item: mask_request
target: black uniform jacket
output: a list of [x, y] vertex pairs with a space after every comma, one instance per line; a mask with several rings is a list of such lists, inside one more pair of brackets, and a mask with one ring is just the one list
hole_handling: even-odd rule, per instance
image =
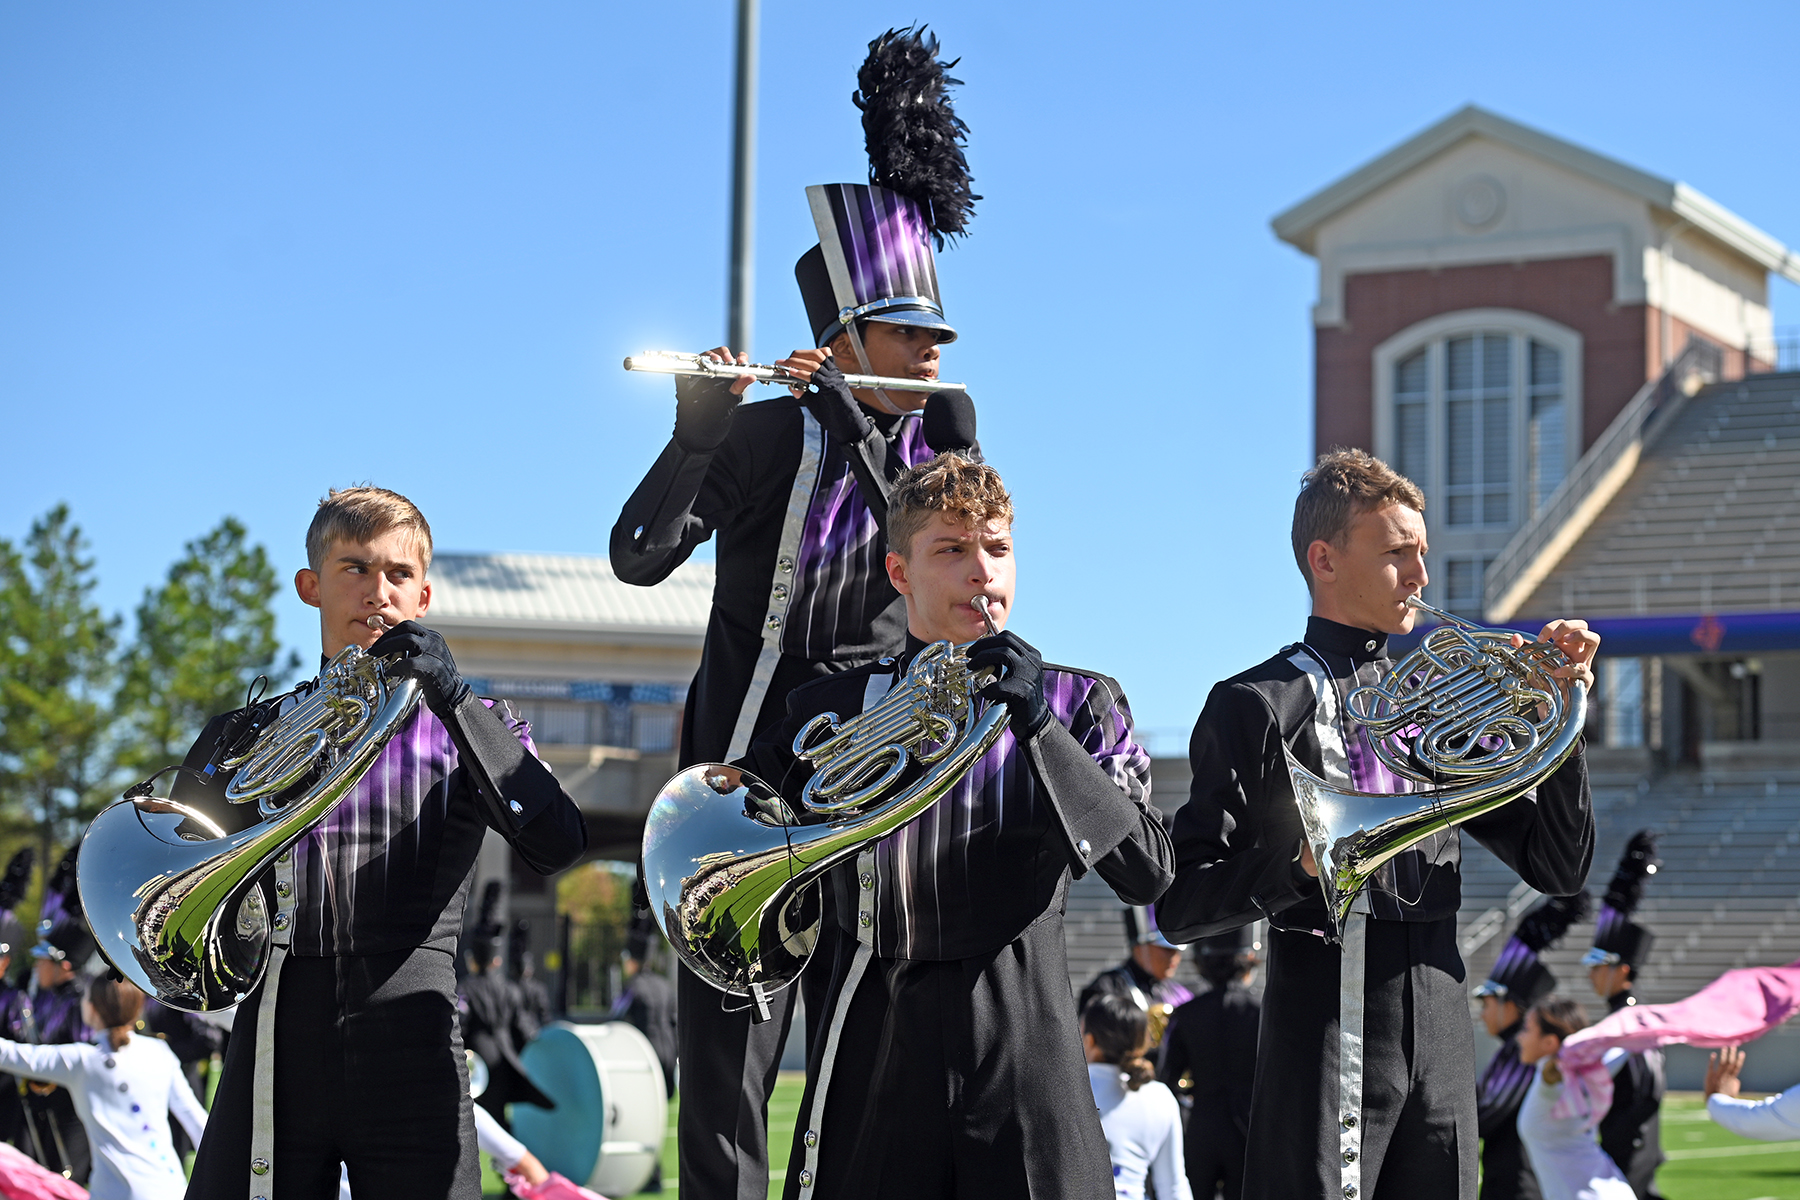
[[1524, 1098], [1536, 1076], [1536, 1067], [1520, 1062], [1516, 1037], [1522, 1026], [1522, 1020], [1501, 1031], [1502, 1044], [1479, 1078], [1477, 1097], [1478, 1129], [1482, 1142], [1482, 1178], [1480, 1200], [1541, 1200], [1541, 1190], [1528, 1160], [1517, 1130], [1517, 1116]]
[[[846, 665], [866, 662], [900, 648], [906, 628], [904, 605], [884, 572], [885, 535], [865, 551], [831, 564], [832, 578], [807, 582], [796, 578], [796, 561], [783, 562], [781, 544], [790, 509], [798, 502], [812, 515], [817, 496], [796, 496], [796, 478], [815, 438], [820, 482], [851, 477], [850, 509], [830, 519], [851, 520], [865, 508], [885, 531], [887, 482], [911, 459], [929, 455], [918, 435], [919, 420], [864, 410], [876, 429], [865, 441], [848, 446], [818, 429], [801, 399], [786, 397], [741, 405], [731, 415], [727, 438], [713, 451], [694, 453], [672, 438], [623, 508], [610, 536], [611, 568], [622, 582], [649, 587], [663, 580], [716, 532], [716, 582], [702, 660], [691, 690], [682, 731], [681, 762], [688, 763], [725, 757], [772, 617], [788, 621], [780, 637], [784, 659]], [[790, 686], [806, 676], [789, 669], [775, 683]]]
[[626, 988], [622, 1018], [638, 1029], [652, 1045], [663, 1071], [667, 1094], [673, 1096], [676, 1086], [676, 1073], [678, 1034], [678, 1007], [675, 987], [664, 977], [641, 969]]
[[[462, 929], [463, 908], [487, 828], [497, 829], [535, 872], [547, 875], [571, 866], [586, 848], [586, 828], [579, 810], [547, 768], [521, 742], [499, 713], [471, 695], [442, 723], [449, 733], [458, 761], [444, 784], [448, 791], [437, 836], [408, 853], [406, 862], [391, 863], [381, 839], [371, 839], [363, 850], [364, 865], [356, 871], [355, 904], [342, 923], [354, 936], [356, 953], [377, 953], [426, 945], [454, 954]], [[257, 817], [257, 804], [230, 805], [223, 796], [230, 773], [222, 769], [206, 771], [222, 738], [230, 738], [241, 710], [212, 718], [190, 750], [171, 792], [173, 799], [198, 809], [230, 833], [249, 826]], [[295, 954], [309, 941], [309, 910], [303, 905], [297, 916]], [[272, 877], [262, 882], [270, 912], [275, 906]], [[412, 721], [435, 719], [422, 704]], [[332, 944], [322, 936], [315, 944]]]
[[[1232, 930], [1266, 916], [1274, 928], [1319, 931], [1329, 928], [1322, 893], [1298, 862], [1303, 833], [1282, 749], [1284, 742], [1303, 765], [1322, 774], [1322, 757], [1315, 717], [1318, 706], [1314, 678], [1294, 660], [1306, 652], [1297, 644], [1213, 688], [1190, 740], [1191, 796], [1174, 821], [1177, 876], [1157, 906], [1158, 925], [1171, 940], [1186, 941]], [[1532, 887], [1549, 895], [1571, 894], [1583, 887], [1593, 852], [1594, 824], [1584, 756], [1579, 750], [1529, 794], [1462, 826]], [[1437, 835], [1391, 860], [1368, 887], [1372, 915], [1378, 919], [1428, 922], [1455, 916], [1460, 903], [1460, 843], [1455, 829]], [[1389, 667], [1385, 636], [1312, 617], [1304, 643], [1327, 664], [1340, 695]]]
[[[1653, 1195], [1655, 1170], [1665, 1159], [1660, 1140], [1660, 1106], [1666, 1086], [1661, 1051], [1654, 1051], [1649, 1055], [1635, 1052], [1626, 1056], [1623, 1066], [1615, 1073], [1613, 1103], [1598, 1127], [1599, 1142], [1625, 1176], [1640, 1199]], [[1637, 1003], [1628, 990], [1608, 998], [1609, 1014]]]
[[[1129, 719], [1117, 684], [1103, 676], [1045, 664], [1045, 694], [1057, 716], [1021, 745], [1007, 731], [964, 783], [985, 769], [986, 781], [962, 811], [940, 815], [958, 799], [950, 795], [911, 823], [922, 829], [935, 823], [942, 834], [916, 843], [926, 848], [904, 868], [877, 847], [875, 953], [882, 957], [946, 960], [972, 957], [1005, 946], [1041, 919], [1061, 913], [1069, 880], [1094, 868], [1126, 903], [1149, 903], [1165, 888], [1173, 869], [1169, 838], [1133, 764], [1088, 747], [1063, 723], [1071, 695], [1077, 698], [1073, 720], [1086, 725], [1087, 741], [1100, 748], [1128, 745], [1147, 772], [1148, 761], [1130, 737]], [[785, 721], [759, 737], [741, 764], [793, 800], [811, 773], [811, 767], [795, 758], [790, 747], [798, 731], [816, 714], [833, 711], [843, 719], [862, 712], [871, 676], [899, 670], [924, 644], [909, 634], [907, 653], [897, 665], [872, 664], [812, 681], [790, 693]], [[830, 874], [841, 929], [856, 937], [857, 863], [851, 858]], [[1096, 758], [1100, 752], [1122, 776], [1116, 779]], [[907, 826], [884, 841], [904, 840]]]
[[1248, 1134], [1261, 1009], [1257, 995], [1235, 978], [1222, 987], [1214, 987], [1177, 1008], [1164, 1035], [1157, 1070], [1158, 1079], [1174, 1090], [1185, 1075], [1191, 1076], [1193, 1108], [1189, 1126], [1190, 1139], [1204, 1127], [1232, 1126], [1240, 1136]]

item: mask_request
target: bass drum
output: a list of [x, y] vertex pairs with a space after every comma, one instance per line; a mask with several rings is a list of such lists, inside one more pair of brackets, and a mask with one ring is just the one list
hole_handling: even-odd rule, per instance
[[546, 1167], [605, 1196], [629, 1196], [637, 1193], [650, 1178], [661, 1153], [667, 1126], [667, 1096], [661, 1067], [649, 1041], [632, 1024], [616, 1021], [602, 1024], [552, 1023], [524, 1048], [519, 1057], [531, 1081], [557, 1104], [553, 1111], [519, 1101], [509, 1106], [513, 1133]]

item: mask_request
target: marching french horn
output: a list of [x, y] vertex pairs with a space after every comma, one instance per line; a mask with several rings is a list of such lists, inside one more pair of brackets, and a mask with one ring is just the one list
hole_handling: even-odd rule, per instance
[[1580, 679], [1565, 688], [1550, 672], [1571, 662], [1550, 642], [1530, 642], [1515, 648], [1513, 630], [1481, 628], [1412, 597], [1406, 603], [1441, 622], [1375, 684], [1353, 690], [1345, 699], [1346, 715], [1365, 729], [1376, 756], [1393, 772], [1420, 789], [1398, 794], [1367, 793], [1335, 785], [1306, 768], [1283, 746], [1303, 829], [1318, 867], [1318, 883], [1339, 937], [1356, 896], [1381, 866], [1424, 839], [1492, 811], [1527, 793], [1560, 765], [1574, 749], [1585, 724], [1587, 687]]
[[132, 793], [97, 816], [84, 838], [76, 875], [84, 912], [105, 958], [137, 987], [173, 1008], [195, 1013], [229, 1008], [246, 998], [266, 973], [276, 920], [284, 923], [262, 881], [276, 861], [348, 795], [394, 734], [410, 720], [422, 697], [416, 679], [388, 677], [392, 656], [374, 656], [351, 644], [339, 652], [248, 747], [224, 757], [219, 766], [231, 774], [224, 795], [229, 804], [255, 804], [259, 820], [232, 834], [200, 810], [169, 799]]
[[970, 671], [964, 648], [942, 640], [923, 648], [884, 698], [848, 721], [828, 712], [815, 717], [794, 737], [793, 754], [814, 769], [793, 806], [775, 789], [745, 770], [718, 763], [697, 764], [676, 775], [660, 791], [645, 822], [642, 863], [653, 915], [681, 961], [719, 992], [749, 1000], [757, 1020], [768, 1017], [768, 998], [797, 979], [816, 946], [821, 912], [820, 880], [830, 869], [919, 816], [951, 790], [1005, 732], [1009, 710], [975, 695], [991, 678], [990, 671]]

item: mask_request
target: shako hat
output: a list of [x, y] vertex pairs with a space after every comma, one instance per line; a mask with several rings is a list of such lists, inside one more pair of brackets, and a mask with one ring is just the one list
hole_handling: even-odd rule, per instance
[[1153, 906], [1129, 906], [1123, 911], [1124, 929], [1127, 940], [1133, 946], [1149, 944], [1172, 950], [1186, 950], [1186, 945], [1174, 943], [1164, 936], [1157, 925]]
[[1513, 1002], [1522, 1012], [1554, 991], [1558, 979], [1541, 960], [1540, 954], [1561, 938], [1572, 924], [1586, 916], [1591, 902], [1584, 891], [1571, 896], [1548, 898], [1527, 911], [1501, 951], [1487, 978], [1471, 992], [1476, 998], [1492, 996]]
[[861, 111], [870, 168], [869, 184], [841, 183], [808, 186], [808, 203], [821, 241], [798, 261], [795, 271], [816, 345], [823, 346], [848, 329], [858, 357], [865, 359], [855, 322], [866, 319], [919, 326], [936, 332], [940, 341], [954, 341], [957, 333], [944, 316], [932, 249], [965, 232], [975, 201], [963, 148], [969, 131], [952, 107], [948, 89], [961, 83], [946, 73], [956, 64], [939, 60], [937, 39], [924, 28], [891, 29], [870, 43], [852, 100]]
[[506, 930], [496, 917], [504, 886], [498, 879], [491, 879], [484, 886], [476, 921], [468, 930], [465, 942], [465, 950], [474, 960], [479, 970], [485, 972], [500, 952], [500, 939]]
[[1623, 963], [1631, 967], [1635, 976], [1648, 957], [1654, 942], [1654, 935], [1649, 929], [1630, 919], [1641, 900], [1647, 878], [1656, 873], [1660, 865], [1656, 850], [1658, 835], [1650, 830], [1640, 830], [1629, 839], [1600, 907], [1593, 944], [1581, 960], [1584, 966], [1609, 966]]
[[1199, 939], [1193, 945], [1202, 958], [1236, 958], [1257, 954], [1262, 948], [1257, 934], [1259, 922], [1252, 923], [1226, 933], [1206, 936]]
[[4, 875], [0, 880], [0, 956], [22, 948], [25, 941], [25, 931], [15, 912], [26, 893], [35, 863], [35, 848], [27, 846], [17, 852], [9, 862]]
[[78, 844], [67, 852], [46, 884], [38, 928], [38, 940], [31, 952], [34, 958], [70, 962], [78, 967], [98, 948], [84, 918], [77, 885], [76, 867], [79, 851]]

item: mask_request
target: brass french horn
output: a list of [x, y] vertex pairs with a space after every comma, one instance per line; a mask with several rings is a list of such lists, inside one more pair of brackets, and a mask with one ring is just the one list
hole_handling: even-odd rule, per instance
[[420, 701], [419, 685], [410, 676], [395, 680], [385, 675], [391, 656], [374, 657], [353, 644], [340, 651], [248, 748], [221, 761], [230, 778], [224, 794], [232, 804], [256, 803], [259, 821], [231, 835], [201, 811], [167, 798], [129, 795], [97, 816], [83, 839], [76, 877], [85, 914], [105, 958], [139, 988], [173, 1008], [196, 1013], [229, 1008], [246, 998], [266, 972], [272, 940], [270, 903], [259, 882], [275, 862], [348, 795], [392, 736], [410, 720]]
[[1340, 937], [1354, 899], [1380, 866], [1425, 838], [1489, 812], [1527, 793], [1559, 766], [1575, 748], [1586, 719], [1587, 684], [1575, 679], [1566, 693], [1550, 672], [1571, 661], [1553, 644], [1537, 641], [1514, 647], [1512, 630], [1482, 628], [1412, 597], [1406, 603], [1441, 622], [1375, 684], [1351, 691], [1344, 702], [1348, 717], [1366, 729], [1374, 752], [1392, 772], [1422, 787], [1409, 793], [1374, 794], [1336, 786], [1306, 768], [1283, 746], [1303, 829], [1316, 859], [1320, 889]]
[[925, 812], [954, 786], [1005, 732], [1009, 710], [976, 697], [992, 676], [969, 670], [964, 648], [942, 640], [923, 648], [884, 699], [849, 721], [827, 712], [810, 721], [793, 740], [793, 753], [815, 768], [793, 806], [774, 788], [741, 769], [717, 763], [695, 765], [674, 776], [661, 790], [646, 819], [642, 862], [653, 915], [681, 961], [718, 991], [749, 1000], [759, 1016], [766, 1015], [768, 998], [797, 979], [817, 944], [820, 916], [820, 880], [827, 871]]

